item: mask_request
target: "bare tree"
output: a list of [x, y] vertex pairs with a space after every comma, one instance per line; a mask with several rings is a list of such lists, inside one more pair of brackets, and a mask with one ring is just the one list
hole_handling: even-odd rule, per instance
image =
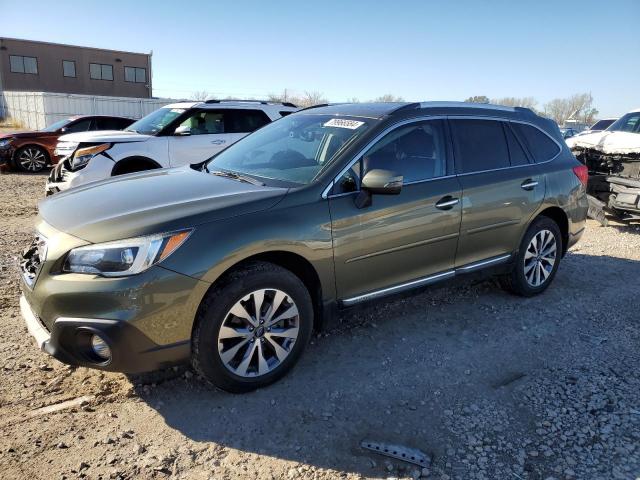
[[490, 103], [490, 99], [486, 96], [472, 96], [465, 99], [465, 102], [476, 103], [486, 104]]
[[328, 100], [325, 98], [323, 93], [318, 91], [305, 91], [303, 96], [300, 99], [298, 103], [294, 102], [297, 105], [303, 107], [307, 107], [316, 105], [321, 104], [328, 103]]
[[375, 102], [403, 102], [404, 98], [400, 96], [396, 96], [392, 94], [387, 93], [374, 99]]
[[538, 103], [534, 97], [505, 97], [501, 98], [491, 99], [491, 103], [498, 105], [501, 105], [515, 107], [522, 107], [529, 108], [535, 110]]
[[554, 120], [560, 125], [564, 125], [567, 120], [571, 119], [584, 124], [592, 124], [598, 113], [597, 109], [593, 107], [593, 96], [589, 93], [583, 93], [581, 94], [575, 94], [566, 98], [557, 98], [552, 100], [544, 105], [544, 115]]
[[200, 90], [202, 91], [194, 91], [191, 96], [195, 101], [204, 101], [208, 99], [212, 99], [216, 97], [209, 94], [210, 93], [204, 90]]
[[351, 97], [346, 100], [347, 103], [360, 103], [360, 100], [356, 97]]

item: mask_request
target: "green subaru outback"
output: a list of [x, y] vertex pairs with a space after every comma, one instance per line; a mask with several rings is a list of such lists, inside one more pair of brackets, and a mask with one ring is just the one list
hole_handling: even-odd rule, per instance
[[235, 392], [250, 391], [279, 379], [298, 361], [312, 333], [345, 308], [480, 270], [498, 274], [508, 289], [524, 297], [541, 293], [551, 284], [564, 254], [582, 235], [587, 214], [586, 169], [570, 153], [556, 125], [527, 109], [475, 104], [403, 103], [324, 105], [303, 110], [267, 125], [201, 165], [129, 174], [70, 190], [41, 202], [35, 239], [22, 255], [22, 315], [41, 349], [65, 363], [121, 372], [141, 372], [190, 361], [198, 372], [220, 388]]

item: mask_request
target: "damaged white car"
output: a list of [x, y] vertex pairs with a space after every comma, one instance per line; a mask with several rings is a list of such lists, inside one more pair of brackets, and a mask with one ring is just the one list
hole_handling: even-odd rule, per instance
[[590, 196], [590, 215], [605, 224], [604, 210], [622, 220], [640, 220], [640, 109], [625, 114], [604, 131], [571, 138], [566, 141], [576, 158], [587, 166], [589, 171], [588, 192]]

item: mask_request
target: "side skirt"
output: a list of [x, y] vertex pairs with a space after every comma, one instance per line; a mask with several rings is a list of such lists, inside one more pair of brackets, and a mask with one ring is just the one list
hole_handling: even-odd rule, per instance
[[460, 267], [431, 275], [393, 286], [373, 291], [360, 295], [340, 300], [340, 305], [344, 307], [349, 307], [372, 300], [399, 293], [404, 292], [443, 281], [463, 274], [475, 272], [507, 263], [511, 260], [513, 254], [506, 254], [471, 263]]

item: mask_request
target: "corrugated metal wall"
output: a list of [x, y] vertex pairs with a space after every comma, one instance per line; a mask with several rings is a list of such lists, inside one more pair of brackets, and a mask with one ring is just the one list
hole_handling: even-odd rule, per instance
[[0, 118], [12, 118], [27, 128], [36, 130], [48, 126], [57, 121], [73, 115], [81, 115], [98, 114], [122, 116], [138, 119], [167, 104], [178, 101], [171, 99], [158, 99], [99, 96], [37, 92], [26, 92], [4, 91], [0, 97]]

